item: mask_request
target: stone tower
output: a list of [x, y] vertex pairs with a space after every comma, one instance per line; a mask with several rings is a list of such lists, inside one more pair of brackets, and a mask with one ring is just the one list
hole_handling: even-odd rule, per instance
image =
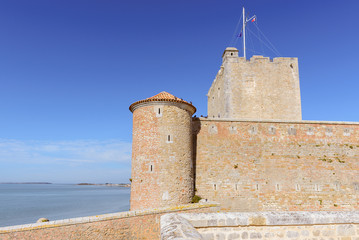
[[223, 63], [208, 93], [208, 118], [215, 118], [239, 119], [258, 120], [302, 120], [298, 64], [297, 58], [275, 58], [272, 60], [267, 57], [257, 56], [253, 56], [249, 61], [242, 57], [238, 57], [238, 49], [230, 47], [223, 52]]
[[133, 132], [132, 155], [132, 174], [130, 209], [134, 210], [167, 206], [189, 203], [193, 197], [194, 191], [193, 163], [192, 124], [192, 115], [195, 113], [196, 109], [193, 105], [166, 92], [162, 92], [152, 97], [133, 103], [129, 108], [133, 115]]

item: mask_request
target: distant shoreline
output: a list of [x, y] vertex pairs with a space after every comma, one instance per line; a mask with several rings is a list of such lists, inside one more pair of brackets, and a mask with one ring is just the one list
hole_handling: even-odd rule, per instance
[[88, 185], [103, 186], [107, 186], [122, 187], [129, 187], [132, 185], [128, 183], [127, 184], [125, 183], [123, 183], [116, 184], [112, 183], [98, 184], [90, 183], [79, 183], [75, 185]]

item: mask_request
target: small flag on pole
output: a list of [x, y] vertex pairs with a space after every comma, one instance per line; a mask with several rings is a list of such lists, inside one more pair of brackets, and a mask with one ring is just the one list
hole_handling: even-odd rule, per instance
[[251, 21], [251, 22], [255, 22], [256, 21], [256, 17], [254, 17]]
[[240, 34], [236, 37], [240, 38], [242, 36], [242, 32], [240, 32]]

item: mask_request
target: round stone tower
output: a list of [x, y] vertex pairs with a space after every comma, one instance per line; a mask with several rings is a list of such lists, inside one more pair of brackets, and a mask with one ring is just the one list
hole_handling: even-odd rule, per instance
[[133, 132], [132, 155], [132, 174], [130, 210], [135, 210], [168, 206], [188, 203], [191, 202], [194, 192], [193, 164], [192, 121], [192, 115], [195, 113], [196, 109], [193, 105], [166, 92], [162, 92], [152, 97], [133, 103], [129, 108], [133, 115]]

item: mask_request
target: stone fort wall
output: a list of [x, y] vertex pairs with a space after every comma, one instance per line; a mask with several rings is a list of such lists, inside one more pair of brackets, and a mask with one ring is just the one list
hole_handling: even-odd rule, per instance
[[234, 240], [235, 239], [272, 239], [270, 240], [287, 239], [306, 240], [310, 239], [331, 240], [356, 240], [359, 236], [359, 211], [332, 211], [328, 212], [324, 211], [309, 212], [303, 211], [296, 211], [292, 212], [246, 212], [216, 213], [192, 213], [166, 214], [161, 217], [161, 240], [170, 240], [175, 236], [179, 239], [205, 240], [222, 239]]
[[195, 188], [196, 194], [204, 198], [220, 202], [223, 210], [240, 211], [253, 211], [344, 210], [359, 209], [359, 123], [300, 121], [284, 121], [280, 122], [267, 121], [214, 120], [203, 118], [197, 118], [193, 121], [195, 144]]
[[208, 118], [252, 119], [295, 120], [302, 120], [299, 79], [298, 58], [277, 58], [271, 59], [267, 57], [258, 56], [254, 56], [249, 60], [242, 57], [238, 57], [238, 50], [234, 48], [227, 48], [223, 55], [223, 63], [208, 93]]
[[133, 132], [132, 163], [131, 205], [131, 210], [135, 210], [168, 206], [172, 206], [191, 202], [193, 194], [193, 181], [192, 148], [191, 113], [180, 106], [184, 104], [175, 103], [151, 102], [138, 108], [133, 113]]
[[160, 218], [163, 214], [170, 213], [184, 212], [195, 213], [213, 212], [218, 210], [218, 204], [212, 203], [206, 203], [202, 204], [193, 204], [181, 205], [163, 208], [124, 212], [87, 217], [76, 218], [39, 223], [30, 224], [7, 227], [0, 228], [0, 240], [15, 240], [60, 239], [78, 239], [76, 240], [100, 239], [160, 239]]

